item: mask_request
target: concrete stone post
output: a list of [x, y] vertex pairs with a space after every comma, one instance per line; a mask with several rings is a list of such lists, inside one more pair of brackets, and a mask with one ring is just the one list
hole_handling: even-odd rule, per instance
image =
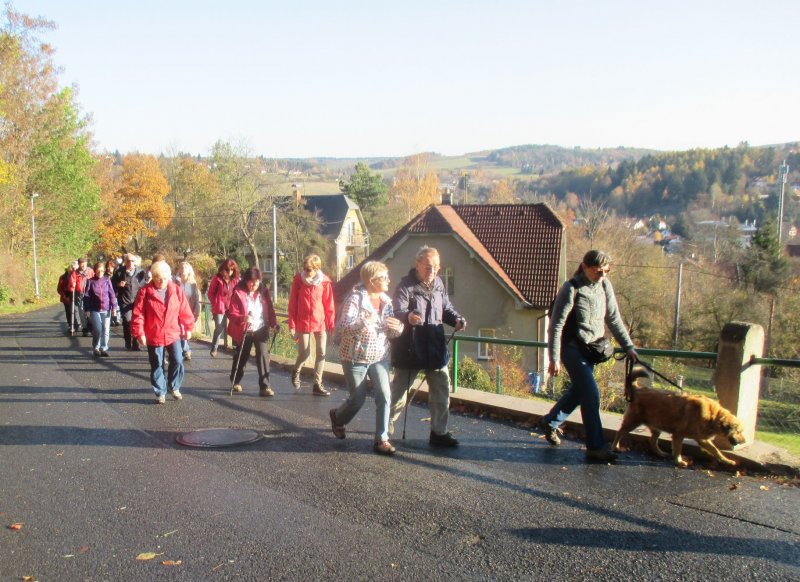
[[[720, 404], [729, 410], [740, 419], [744, 427], [744, 434], [748, 444], [754, 441], [759, 399], [759, 392], [762, 370], [760, 365], [750, 365], [752, 357], [762, 357], [765, 340], [763, 326], [741, 322], [730, 322], [723, 327], [720, 337], [717, 360], [714, 378], [716, 391]], [[732, 448], [725, 438], [714, 442], [721, 448]]]

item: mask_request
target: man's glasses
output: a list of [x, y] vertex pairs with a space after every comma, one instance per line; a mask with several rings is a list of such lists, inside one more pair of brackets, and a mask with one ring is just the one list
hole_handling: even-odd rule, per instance
[[389, 281], [390, 279], [388, 274], [380, 274], [372, 278], [372, 281]]

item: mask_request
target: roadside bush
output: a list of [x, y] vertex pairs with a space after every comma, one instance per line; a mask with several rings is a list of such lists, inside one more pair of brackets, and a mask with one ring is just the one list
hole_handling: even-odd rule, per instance
[[495, 392], [495, 387], [489, 375], [483, 368], [483, 367], [474, 360], [468, 357], [464, 357], [459, 363], [458, 376], [458, 385], [464, 387], [489, 392]]

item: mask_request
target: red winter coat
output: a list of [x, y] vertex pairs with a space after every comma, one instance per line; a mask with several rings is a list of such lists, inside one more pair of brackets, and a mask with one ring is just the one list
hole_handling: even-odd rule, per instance
[[194, 323], [194, 316], [183, 292], [174, 282], [169, 281], [167, 287], [167, 300], [166, 305], [159, 297], [153, 284], [151, 283], [141, 288], [136, 298], [131, 321], [131, 333], [134, 338], [145, 336], [147, 344], [151, 346], [167, 346], [181, 338], [181, 328], [189, 330], [193, 329]]
[[234, 290], [239, 282], [240, 278], [236, 277], [226, 283], [221, 276], [218, 274], [213, 276], [209, 284], [207, 294], [210, 304], [212, 314], [218, 315], [226, 313], [228, 307]]
[[[235, 341], [237, 345], [241, 345], [247, 323], [247, 291], [240, 286], [237, 286], [232, 295], [229, 308], [227, 312], [228, 321], [227, 330], [228, 335]], [[260, 290], [264, 323], [268, 328], [275, 328], [278, 324], [271, 298], [269, 288], [263, 286]]]
[[311, 333], [325, 331], [332, 332], [335, 325], [335, 311], [333, 295], [332, 282], [328, 276], [323, 274], [321, 283], [314, 285], [306, 284], [302, 275], [298, 272], [294, 278], [290, 293], [288, 308], [288, 324], [290, 330], [294, 330], [298, 333]]

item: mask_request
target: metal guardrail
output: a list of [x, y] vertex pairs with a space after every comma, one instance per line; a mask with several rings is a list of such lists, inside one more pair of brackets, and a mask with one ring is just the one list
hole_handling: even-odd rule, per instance
[[[459, 335], [453, 337], [453, 393], [458, 389], [458, 364], [459, 342], [467, 342], [517, 346], [522, 347], [547, 348], [547, 342], [541, 341], [518, 340], [499, 338]], [[671, 350], [644, 348], [635, 349], [639, 355], [647, 356], [690, 359], [716, 360], [718, 354], [714, 352], [698, 352], [679, 350]], [[792, 367], [800, 367], [800, 360], [782, 360], [766, 358], [754, 358], [752, 363], [770, 365], [785, 365], [777, 362], [790, 362]], [[623, 354], [626, 352], [621, 348], [615, 348], [615, 354]], [[501, 393], [500, 374], [498, 374], [498, 393]]]

